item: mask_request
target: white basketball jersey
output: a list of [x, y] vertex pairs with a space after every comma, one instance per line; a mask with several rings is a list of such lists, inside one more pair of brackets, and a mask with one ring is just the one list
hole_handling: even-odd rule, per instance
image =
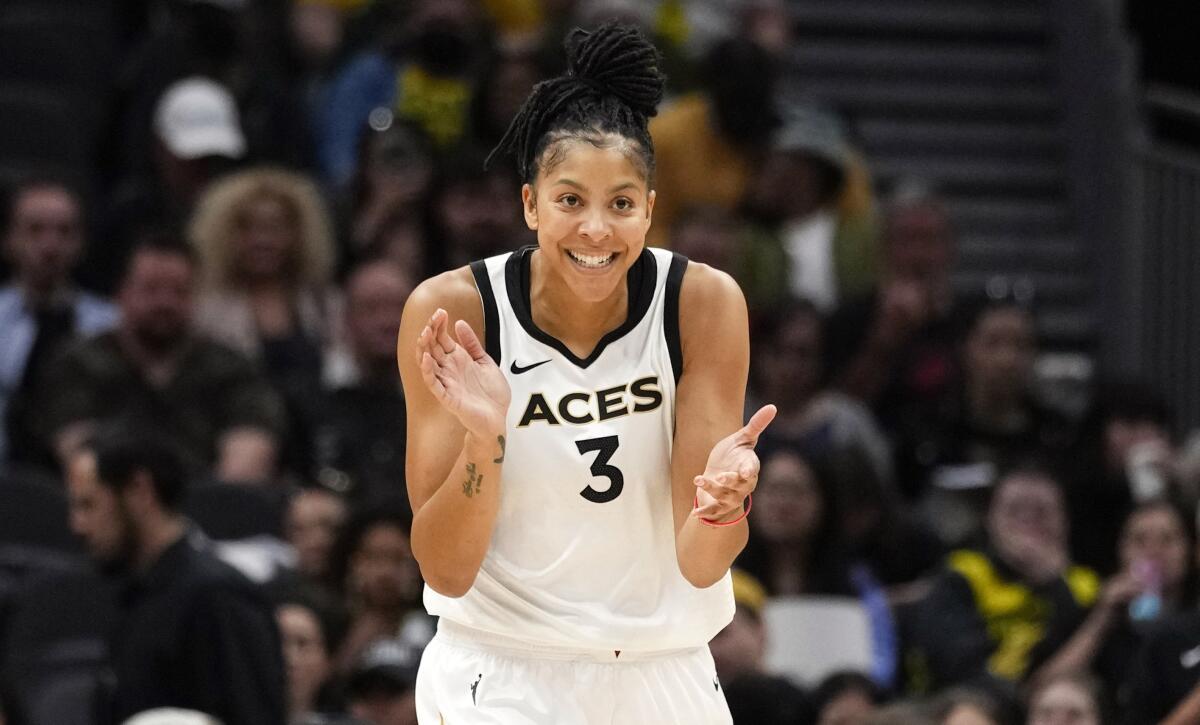
[[534, 246], [472, 264], [485, 313], [486, 346], [510, 383], [512, 399], [507, 418], [507, 445], [501, 476], [501, 502], [489, 548], [473, 587], [461, 598], [447, 598], [426, 587], [424, 601], [429, 612], [468, 627], [551, 647], [652, 651], [704, 645], [733, 618], [734, 604], [729, 575], [707, 589], [695, 589], [679, 572], [675, 548], [670, 469], [677, 378], [682, 368], [678, 329], [678, 291], [688, 261], [668, 251], [647, 248], [629, 272], [628, 320], [604, 337], [584, 360], [533, 324], [529, 301], [529, 266]]

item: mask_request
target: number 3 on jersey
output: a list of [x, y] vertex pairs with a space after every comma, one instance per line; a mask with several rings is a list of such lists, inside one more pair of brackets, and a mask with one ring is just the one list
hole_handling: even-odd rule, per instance
[[593, 476], [608, 478], [610, 483], [606, 490], [601, 491], [597, 490], [590, 485], [580, 492], [581, 496], [592, 503], [609, 503], [618, 497], [622, 491], [624, 483], [623, 474], [618, 468], [608, 463], [612, 456], [617, 450], [619, 444], [618, 435], [576, 441], [576, 445], [581, 455], [593, 452], [598, 452], [590, 467], [590, 471]]

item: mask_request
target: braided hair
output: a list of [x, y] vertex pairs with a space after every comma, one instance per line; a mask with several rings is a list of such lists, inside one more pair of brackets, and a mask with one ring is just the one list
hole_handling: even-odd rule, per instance
[[[634, 147], [634, 161], [649, 181], [653, 173], [653, 146], [647, 125], [662, 98], [665, 76], [659, 72], [659, 52], [636, 28], [611, 21], [590, 32], [577, 28], [568, 35], [566, 45], [568, 68], [566, 74], [537, 83], [488, 159], [487, 164], [498, 154], [512, 153], [516, 158], [518, 172], [523, 182], [532, 183], [540, 169], [555, 165], [564, 152], [557, 144], [565, 139], [581, 139], [601, 148], [607, 145], [609, 135], [621, 136]], [[548, 148], [551, 154], [542, 159]]]

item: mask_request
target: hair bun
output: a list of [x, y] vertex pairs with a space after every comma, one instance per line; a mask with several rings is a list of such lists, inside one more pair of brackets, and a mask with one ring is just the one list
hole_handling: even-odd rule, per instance
[[609, 21], [593, 31], [576, 29], [569, 34], [566, 43], [568, 75], [596, 89], [599, 93], [616, 97], [636, 112], [647, 118], [655, 115], [664, 92], [665, 76], [659, 71], [659, 55], [657, 49], [648, 41], [637, 27]]

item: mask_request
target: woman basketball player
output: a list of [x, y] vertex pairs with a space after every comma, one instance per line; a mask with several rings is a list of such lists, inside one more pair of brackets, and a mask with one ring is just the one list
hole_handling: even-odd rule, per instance
[[576, 30], [568, 40], [568, 73], [537, 85], [496, 150], [515, 154], [521, 175], [524, 216], [538, 244], [439, 275], [421, 284], [406, 304], [397, 351], [408, 405], [408, 487], [413, 510], [412, 548], [426, 581], [425, 605], [440, 620], [437, 634], [424, 653], [418, 678], [417, 709], [422, 724], [520, 723], [591, 724], [730, 723], [730, 717], [706, 643], [733, 617], [734, 605], [728, 570], [747, 540], [746, 505], [760, 469], [753, 447], [776, 410], [767, 405], [741, 426], [749, 354], [746, 302], [730, 276], [644, 244], [654, 205], [652, 144], [646, 126], [663, 94], [655, 49], [635, 30], [610, 23], [591, 33]]

